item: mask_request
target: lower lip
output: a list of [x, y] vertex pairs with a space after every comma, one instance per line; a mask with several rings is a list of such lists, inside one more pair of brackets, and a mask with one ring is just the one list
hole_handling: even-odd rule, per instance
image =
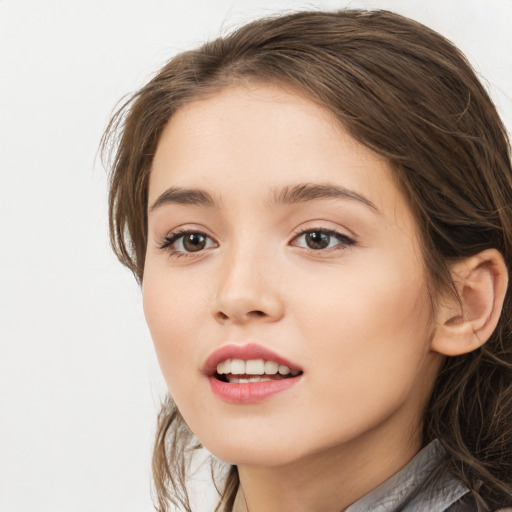
[[210, 386], [213, 393], [223, 401], [235, 404], [252, 404], [261, 402], [278, 393], [286, 390], [292, 387], [300, 380], [300, 376], [277, 380], [272, 380], [259, 382], [237, 383], [230, 383], [221, 381], [214, 377], [209, 377]]

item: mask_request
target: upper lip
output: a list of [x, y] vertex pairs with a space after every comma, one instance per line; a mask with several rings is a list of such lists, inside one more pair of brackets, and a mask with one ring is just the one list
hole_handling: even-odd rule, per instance
[[260, 345], [254, 343], [250, 343], [241, 345], [233, 343], [230, 343], [215, 350], [206, 360], [202, 368], [203, 375], [212, 376], [216, 373], [218, 364], [229, 359], [240, 359], [245, 360], [258, 359], [262, 359], [266, 361], [274, 361], [281, 365], [285, 365], [293, 371], [303, 371], [300, 367], [269, 349]]

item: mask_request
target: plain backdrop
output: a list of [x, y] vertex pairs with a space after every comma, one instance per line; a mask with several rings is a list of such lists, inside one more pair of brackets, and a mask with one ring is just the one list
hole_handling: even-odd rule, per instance
[[[132, 276], [115, 261], [109, 250], [106, 223], [106, 178], [96, 154], [101, 134], [118, 99], [142, 86], [168, 58], [253, 18], [278, 11], [309, 8], [376, 7], [392, 9], [423, 22], [452, 39], [464, 51], [483, 78], [511, 131], [512, 121], [512, 0], [392, 0], [342, 1], [128, 0], [0, 0], [0, 435], [0, 512], [141, 512], [153, 510], [150, 497], [150, 454], [157, 409], [165, 390], [144, 321], [139, 290]], [[213, 491], [203, 474], [194, 510], [211, 512]]]

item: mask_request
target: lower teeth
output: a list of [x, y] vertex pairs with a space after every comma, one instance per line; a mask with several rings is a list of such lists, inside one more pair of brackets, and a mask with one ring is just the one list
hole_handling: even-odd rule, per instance
[[248, 378], [232, 378], [228, 379], [229, 384], [230, 383], [246, 383], [261, 382], [274, 380], [269, 378], [255, 377], [250, 377]]
[[222, 382], [233, 383], [250, 383], [280, 380], [291, 378], [301, 374], [303, 372], [293, 372], [287, 375], [283, 375], [277, 374], [270, 377], [261, 375], [255, 375], [242, 377], [238, 376], [222, 374], [216, 374], [216, 378]]

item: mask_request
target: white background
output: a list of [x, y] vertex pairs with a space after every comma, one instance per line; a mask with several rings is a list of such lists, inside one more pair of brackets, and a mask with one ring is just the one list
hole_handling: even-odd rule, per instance
[[[299, 1], [49, 0], [0, 0], [0, 481], [0, 512], [51, 512], [150, 511], [150, 453], [156, 413], [164, 389], [142, 313], [140, 293], [132, 277], [110, 255], [106, 227], [106, 179], [96, 155], [101, 133], [117, 100], [144, 84], [169, 57], [254, 17], [281, 10], [311, 7], [381, 7], [395, 10], [426, 23], [459, 44], [484, 78], [511, 131], [512, 121], [512, 0], [472, 0]], [[195, 510], [212, 511], [200, 495]]]

